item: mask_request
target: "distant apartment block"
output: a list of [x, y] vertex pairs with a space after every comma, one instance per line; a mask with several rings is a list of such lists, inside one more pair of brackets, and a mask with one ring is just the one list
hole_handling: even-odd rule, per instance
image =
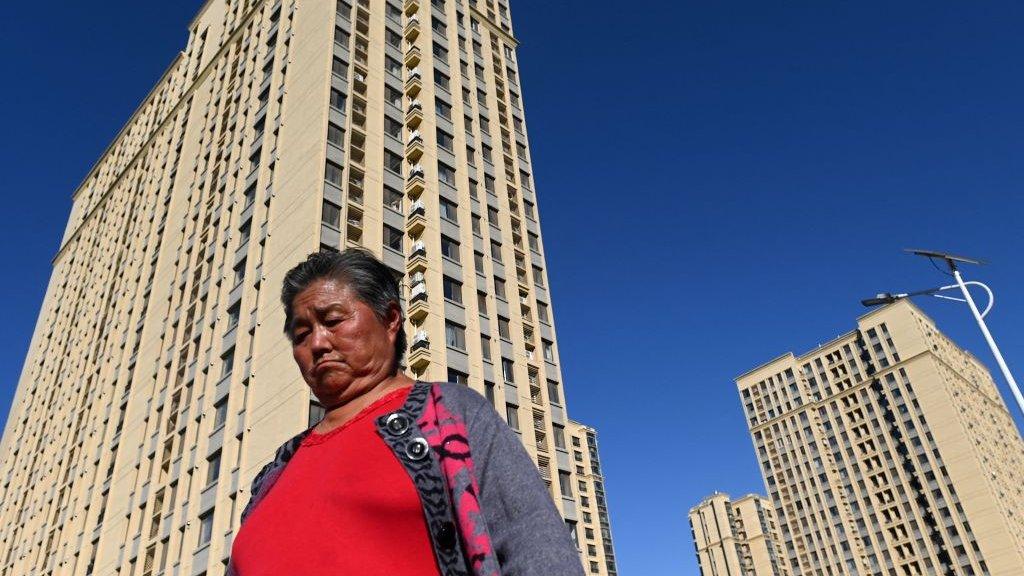
[[702, 576], [788, 576], [784, 561], [780, 556], [778, 533], [773, 508], [765, 497], [751, 494], [732, 501], [727, 494], [715, 493], [689, 511], [689, 520], [698, 562]]
[[[574, 499], [579, 502], [581, 515], [574, 538], [581, 552], [585, 568], [589, 574], [606, 574], [610, 576], [616, 576], [617, 573], [604, 480], [599, 455], [596, 429], [570, 419], [567, 430], [570, 439], [576, 478], [576, 486], [572, 487], [572, 478], [568, 475], [563, 475], [564, 480], [561, 485], [563, 496], [567, 497], [575, 491]], [[582, 537], [578, 530], [582, 528]]]
[[830, 575], [895, 575], [1018, 576], [1024, 573], [1024, 444], [990, 374], [978, 360], [954, 344], [915, 306], [904, 299], [858, 318], [856, 329], [800, 356], [786, 354], [739, 377], [737, 383], [764, 480], [777, 517], [783, 553], [793, 576]]
[[[284, 335], [279, 290], [284, 273], [312, 252], [360, 245], [388, 264], [403, 288], [409, 339], [406, 370], [417, 379], [458, 381], [483, 393], [520, 436], [571, 531], [585, 524], [600, 532], [597, 575], [613, 565], [596, 512], [585, 520], [604, 490], [589, 466], [578, 472], [567, 444], [568, 418], [524, 112], [518, 59], [507, 0], [208, 0], [189, 26], [187, 43], [74, 192], [70, 214], [0, 448], [0, 574], [222, 575], [252, 478], [280, 443], [312, 424], [321, 410], [298, 373]], [[577, 483], [587, 483], [585, 507]], [[580, 557], [592, 569], [588, 546]]]

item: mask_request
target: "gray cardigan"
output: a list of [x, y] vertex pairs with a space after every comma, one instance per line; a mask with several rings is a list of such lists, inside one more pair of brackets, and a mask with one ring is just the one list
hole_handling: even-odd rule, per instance
[[[470, 388], [457, 384], [416, 382], [401, 409], [376, 419], [377, 432], [409, 473], [420, 497], [438, 565], [443, 576], [583, 576], [581, 560], [565, 525], [557, 511], [546, 486], [518, 437], [495, 411], [491, 403]], [[279, 447], [274, 459], [254, 479], [251, 499], [242, 514], [242, 524], [268, 493], [310, 430], [306, 430]], [[229, 563], [229, 575], [237, 573]]]

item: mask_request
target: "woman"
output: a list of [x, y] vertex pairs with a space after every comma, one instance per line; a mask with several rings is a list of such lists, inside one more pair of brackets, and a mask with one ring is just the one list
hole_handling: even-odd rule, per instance
[[350, 249], [342, 253], [319, 252], [287, 273], [281, 296], [285, 312], [285, 332], [292, 344], [293, 356], [306, 383], [327, 410], [322, 421], [279, 447], [274, 460], [257, 475], [233, 547], [229, 573], [243, 576], [292, 574], [469, 575], [583, 575], [581, 563], [568, 533], [535, 466], [516, 437], [486, 399], [463, 385], [415, 382], [399, 370], [406, 345], [398, 285], [388, 268], [365, 251]]

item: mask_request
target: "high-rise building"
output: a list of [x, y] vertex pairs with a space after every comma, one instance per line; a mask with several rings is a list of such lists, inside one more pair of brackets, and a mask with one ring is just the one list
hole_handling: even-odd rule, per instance
[[775, 516], [770, 502], [763, 496], [751, 494], [732, 501], [727, 494], [715, 493], [690, 510], [689, 520], [700, 571], [703, 576], [788, 576], [784, 561], [781, 556]]
[[596, 429], [570, 419], [567, 429], [571, 444], [570, 449], [574, 459], [576, 486], [572, 486], [572, 477], [570, 473], [560, 473], [560, 487], [564, 498], [572, 498], [579, 503], [581, 515], [573, 536], [583, 558], [584, 566], [588, 573], [615, 576], [617, 572], [603, 475], [599, 455]]
[[977, 359], [951, 342], [928, 317], [906, 299], [859, 317], [856, 329], [798, 357], [788, 353], [739, 377], [737, 383], [768, 493], [776, 510], [783, 550], [793, 576], [825, 574], [842, 575], [945, 575], [1008, 576], [1022, 574], [1024, 563], [1024, 444], [990, 374]]
[[551, 478], [578, 478], [564, 441], [567, 417], [524, 117], [516, 51], [506, 0], [208, 0], [190, 25], [188, 43], [74, 192], [71, 212], [6, 427], [0, 452], [0, 574], [222, 574], [251, 480], [281, 442], [308, 426], [319, 410], [291, 359], [278, 292], [284, 273], [312, 251], [362, 245], [381, 257], [404, 286], [410, 339], [407, 370], [419, 379], [460, 381], [484, 393], [522, 438], [571, 529], [579, 520], [580, 501]]

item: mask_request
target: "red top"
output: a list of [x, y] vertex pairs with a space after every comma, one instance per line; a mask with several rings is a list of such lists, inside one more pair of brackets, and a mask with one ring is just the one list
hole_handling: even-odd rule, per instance
[[324, 434], [310, 433], [304, 440], [269, 493], [254, 510], [238, 533], [232, 548], [232, 561], [240, 576], [295, 574], [426, 576], [439, 574], [420, 500], [411, 479], [392, 451], [377, 434], [374, 424], [375, 417], [399, 409], [411, 389], [407, 387], [392, 392], [367, 407], [346, 423]]

